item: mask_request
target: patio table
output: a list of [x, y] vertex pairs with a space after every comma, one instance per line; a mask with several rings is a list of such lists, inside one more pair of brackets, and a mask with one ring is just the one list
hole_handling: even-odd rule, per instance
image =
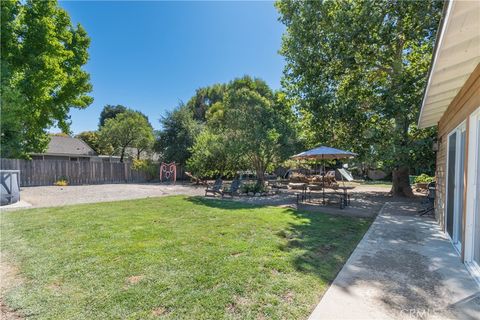
[[344, 205], [346, 206], [350, 205], [350, 197], [348, 193], [348, 190], [351, 190], [355, 188], [356, 187], [350, 186], [335, 186], [337, 187], [332, 187], [333, 190], [339, 189], [343, 191], [343, 197]]
[[[317, 184], [305, 184], [301, 192], [297, 194], [297, 205], [299, 201], [303, 202], [304, 201], [308, 201], [308, 200], [312, 201], [314, 196], [317, 195], [322, 195], [323, 199], [326, 196], [336, 196], [340, 199], [339, 203], [340, 205], [340, 209], [344, 209], [347, 203], [344, 192], [338, 192], [334, 190], [333, 192], [324, 192], [324, 190], [323, 189], [319, 189], [319, 185]], [[322, 193], [316, 192], [314, 191], [322, 191]], [[324, 200], [323, 202], [324, 206], [326, 203]], [[330, 188], [328, 189], [332, 189], [334, 188]]]

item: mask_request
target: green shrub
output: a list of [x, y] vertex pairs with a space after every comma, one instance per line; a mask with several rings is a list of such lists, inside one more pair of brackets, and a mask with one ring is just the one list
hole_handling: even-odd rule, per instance
[[246, 183], [242, 184], [241, 188], [241, 192], [246, 193], [247, 193], [251, 192], [255, 194], [260, 193], [266, 192], [267, 190], [266, 186], [264, 184], [257, 182], [253, 182], [251, 183]]
[[55, 186], [68, 186], [68, 179], [65, 177], [63, 176], [61, 177], [55, 182], [54, 183]]
[[418, 176], [416, 176], [414, 182], [417, 183], [430, 183], [434, 181], [435, 181], [435, 177], [428, 176], [427, 174], [422, 174]]
[[159, 166], [158, 164], [154, 163], [150, 160], [134, 159], [132, 163], [131, 169], [143, 172], [147, 173], [146, 174], [146, 178], [148, 181], [152, 180], [156, 178], [158, 174]]

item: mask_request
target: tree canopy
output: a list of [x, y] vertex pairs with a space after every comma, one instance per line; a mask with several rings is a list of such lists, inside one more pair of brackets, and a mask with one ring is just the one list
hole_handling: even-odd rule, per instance
[[149, 122], [142, 115], [135, 111], [131, 110], [126, 110], [128, 111], [118, 114], [115, 118], [107, 119], [104, 125], [100, 130], [99, 133], [100, 142], [104, 145], [108, 143], [113, 147], [114, 153], [120, 155], [120, 161], [123, 162], [125, 157], [127, 148], [141, 148], [144, 150], [146, 145], [153, 145], [154, 139], [153, 129]]
[[144, 117], [147, 121], [149, 121], [148, 117], [143, 113], [140, 111], [131, 109], [126, 107], [127, 106], [119, 105], [112, 105], [106, 104], [103, 108], [100, 114], [99, 121], [99, 128], [100, 128], [104, 125], [106, 120], [115, 118], [118, 114], [124, 113], [128, 111], [133, 111]]
[[286, 60], [283, 83], [285, 91], [296, 104], [301, 121], [302, 137], [310, 147], [321, 143], [346, 148], [358, 153], [362, 161], [383, 161], [382, 165], [393, 170], [393, 194], [412, 195], [408, 180], [409, 169], [415, 166], [418, 160], [431, 164], [434, 155], [430, 147], [435, 134], [434, 130], [417, 130], [416, 125], [442, 5], [439, 1], [294, 1], [286, 0], [275, 3], [281, 15], [280, 19], [286, 26], [281, 51]]
[[191, 154], [190, 148], [193, 146], [195, 139], [202, 130], [202, 126], [201, 122], [194, 119], [194, 111], [182, 103], [177, 108], [163, 116], [160, 120], [162, 126], [162, 130], [158, 131], [155, 146], [156, 151], [162, 154], [162, 158], [168, 161], [174, 161], [179, 164], [185, 165]]
[[276, 99], [277, 95], [268, 86], [264, 81], [245, 76], [232, 81], [226, 85], [222, 100], [214, 102], [205, 113], [205, 129], [196, 139], [190, 150], [192, 154], [187, 163], [190, 169], [199, 175], [226, 174], [233, 174], [238, 170], [254, 170], [259, 180], [263, 180], [265, 171], [273, 169], [273, 165], [281, 162], [293, 152], [293, 143], [294, 131], [285, 115], [292, 113], [288, 106], [279, 104], [283, 99]]
[[85, 131], [80, 133], [75, 136], [76, 138], [80, 139], [86, 143], [99, 155], [109, 155], [113, 154], [114, 150], [110, 143], [106, 143], [101, 141], [98, 131]]
[[66, 11], [59, 7], [56, 1], [26, 1], [6, 0], [0, 2], [1, 10], [1, 117], [1, 153], [3, 157], [28, 157], [29, 152], [41, 152], [46, 149], [49, 139], [47, 129], [57, 125], [63, 132], [68, 132], [70, 123], [68, 114], [71, 108], [83, 109], [90, 105], [94, 99], [87, 94], [92, 90], [88, 73], [82, 69], [88, 59], [89, 38], [81, 25], [73, 26]]
[[193, 112], [193, 118], [198, 121], [202, 122], [206, 122], [206, 113], [214, 104], [222, 101], [226, 88], [225, 84], [215, 84], [208, 87], [204, 87], [197, 89], [195, 95], [187, 102], [186, 107]]
[[107, 119], [111, 119], [115, 118], [117, 114], [123, 113], [127, 111], [127, 107], [126, 107], [122, 105], [112, 105], [106, 104], [103, 108], [100, 114], [99, 123], [99, 128], [103, 127], [104, 124]]

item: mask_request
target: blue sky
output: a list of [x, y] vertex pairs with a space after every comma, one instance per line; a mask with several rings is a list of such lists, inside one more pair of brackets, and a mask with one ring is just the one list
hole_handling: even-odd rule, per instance
[[272, 2], [160, 2], [66, 1], [59, 4], [69, 12], [73, 23], [81, 23], [91, 37], [90, 60], [85, 69], [90, 73], [95, 102], [85, 110], [71, 110], [72, 129], [74, 133], [97, 129], [99, 113], [105, 104], [121, 104], [145, 112], [155, 129], [160, 128], [158, 120], [167, 110], [171, 110], [181, 101], [186, 102], [194, 93], [196, 88], [227, 81], [246, 74], [264, 79], [274, 89], [279, 89], [283, 66], [283, 59], [278, 53], [284, 26], [277, 20], [278, 14]]

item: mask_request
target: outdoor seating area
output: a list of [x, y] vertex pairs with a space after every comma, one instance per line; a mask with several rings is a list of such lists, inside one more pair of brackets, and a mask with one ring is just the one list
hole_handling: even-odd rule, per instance
[[278, 189], [273, 187], [267, 180], [266, 185], [262, 186], [255, 180], [242, 180], [238, 178], [230, 181], [225, 179], [225, 181], [220, 178], [217, 178], [214, 183], [207, 184], [205, 191], [205, 198], [210, 196], [214, 197], [218, 195], [223, 198], [226, 196], [230, 196], [232, 198], [236, 196], [240, 197], [243, 196], [267, 196], [277, 194], [279, 193]]
[[[205, 196], [219, 196], [224, 197], [227, 195], [232, 198], [235, 196], [262, 196], [283, 195], [287, 197], [295, 196], [296, 204], [305, 203], [320, 205], [331, 205], [336, 206], [342, 209], [350, 205], [351, 195], [348, 193], [356, 187], [349, 185], [345, 185], [345, 181], [350, 182], [354, 180], [352, 175], [344, 168], [333, 169], [326, 170], [325, 161], [329, 160], [348, 159], [354, 157], [355, 153], [329, 147], [322, 146], [314, 149], [303, 152], [292, 157], [292, 159], [301, 160], [307, 159], [311, 161], [321, 160], [323, 164], [323, 169], [319, 170], [299, 170], [291, 169], [287, 171], [288, 179], [280, 179], [273, 175], [265, 175], [264, 182], [253, 180], [252, 174], [239, 173], [239, 178], [235, 179], [225, 187], [223, 180], [219, 178], [212, 184], [207, 185], [205, 192]], [[336, 172], [340, 173], [341, 181], [336, 181]]]

